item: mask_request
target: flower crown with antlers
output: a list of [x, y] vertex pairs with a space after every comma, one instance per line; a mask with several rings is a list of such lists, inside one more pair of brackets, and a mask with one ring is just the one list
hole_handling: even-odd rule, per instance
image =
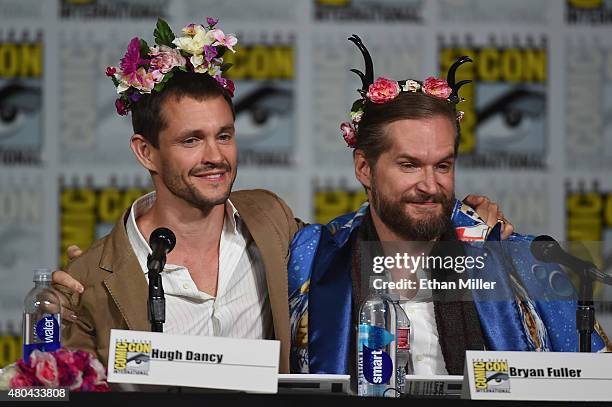
[[[458, 96], [459, 89], [464, 85], [471, 82], [471, 80], [465, 80], [455, 83], [455, 73], [459, 66], [467, 62], [473, 62], [469, 57], [463, 56], [457, 59], [449, 69], [446, 80], [429, 77], [422, 82], [411, 79], [396, 81], [381, 76], [374, 81], [373, 63], [370, 54], [358, 36], [354, 34], [347, 39], [353, 43], [360, 49], [365, 61], [365, 73], [355, 69], [349, 70], [359, 76], [362, 82], [362, 88], [357, 90], [362, 96], [354, 102], [350, 112], [351, 122], [343, 122], [340, 127], [345, 141], [350, 148], [356, 148], [356, 137], [358, 125], [362, 117], [367, 100], [376, 104], [383, 104], [393, 100], [402, 92], [421, 93], [444, 100], [455, 105], [464, 100]], [[463, 116], [463, 111], [457, 111], [457, 121], [461, 120]]]

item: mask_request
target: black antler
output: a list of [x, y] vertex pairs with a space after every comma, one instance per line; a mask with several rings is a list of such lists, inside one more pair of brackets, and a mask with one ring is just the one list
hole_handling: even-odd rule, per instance
[[452, 92], [448, 99], [455, 104], [460, 102], [461, 100], [458, 94], [459, 89], [464, 85], [473, 81], [469, 80], [463, 80], [458, 83], [455, 83], [455, 74], [459, 66], [467, 62], [474, 62], [467, 56], [463, 56], [458, 59], [453, 64], [450, 68], [447, 75], [447, 83], [452, 88]]
[[370, 84], [374, 83], [374, 79], [373, 64], [372, 59], [368, 51], [362, 42], [359, 36], [354, 34], [347, 39], [354, 43], [358, 47], [362, 54], [364, 58], [365, 64], [365, 74], [357, 69], [351, 69], [350, 71], [355, 73], [361, 78], [362, 84], [362, 88], [361, 92], [367, 92]]

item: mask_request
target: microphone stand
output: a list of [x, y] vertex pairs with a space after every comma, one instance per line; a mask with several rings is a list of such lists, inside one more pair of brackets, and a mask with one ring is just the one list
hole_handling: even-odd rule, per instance
[[151, 326], [151, 332], [163, 332], [163, 325], [165, 321], [165, 299], [161, 275], [166, 262], [166, 257], [163, 253], [159, 258], [148, 255], [147, 263], [149, 282], [148, 311], [148, 316]]
[[592, 334], [595, 329], [595, 311], [593, 299], [593, 280], [589, 277], [587, 268], [586, 267], [581, 271], [580, 282], [580, 290], [576, 313], [576, 328], [579, 334], [579, 352], [591, 352]]

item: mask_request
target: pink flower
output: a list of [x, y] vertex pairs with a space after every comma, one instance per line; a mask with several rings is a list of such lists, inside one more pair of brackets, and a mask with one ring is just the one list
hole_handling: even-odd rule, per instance
[[400, 89], [398, 83], [395, 81], [387, 79], [388, 78], [378, 77], [374, 83], [369, 86], [368, 91], [366, 95], [368, 99], [374, 103], [379, 104], [385, 103], [392, 100], [399, 95]]
[[140, 40], [137, 36], [130, 41], [126, 54], [122, 57], [120, 65], [123, 75], [129, 75], [137, 71], [140, 66], [145, 64], [149, 61], [141, 58], [140, 53]]
[[128, 110], [126, 105], [123, 99], [122, 98], [118, 98], [115, 102], [115, 105], [117, 113], [122, 116], [126, 116], [128, 114]]
[[111, 77], [113, 77], [114, 76], [116, 72], [116, 68], [111, 66], [110, 66], [106, 68], [106, 76]]
[[433, 77], [429, 77], [424, 81], [423, 88], [423, 92], [429, 95], [439, 98], [444, 99], [448, 99], [448, 98], [452, 92], [452, 90], [448, 85], [446, 81], [442, 79], [437, 79]]
[[59, 374], [56, 360], [53, 354], [34, 350], [30, 356], [30, 365], [35, 368], [35, 376], [45, 387], [57, 387], [59, 384]]
[[212, 17], [207, 17], [206, 20], [209, 27], [213, 27], [214, 26], [218, 23], [218, 19], [210, 18]]
[[152, 73], [154, 72], [147, 72], [142, 66], [134, 72], [128, 75], [122, 75], [120, 80], [127, 88], [132, 87], [140, 91], [147, 93], [151, 92], [155, 85], [155, 78], [159, 76]]
[[10, 387], [13, 388], [31, 387], [35, 384], [33, 379], [29, 376], [25, 374], [18, 372], [10, 381]]
[[233, 46], [237, 45], [238, 40], [234, 35], [230, 34], [225, 35], [220, 29], [215, 29], [210, 31], [211, 32], [215, 41], [212, 45], [213, 46], [223, 45], [224, 46], [231, 51], [234, 52]]
[[343, 122], [340, 127], [341, 130], [343, 134], [343, 137], [346, 142], [348, 147], [353, 148], [357, 147], [356, 146], [356, 136], [355, 127], [351, 125], [351, 124], [347, 122]]
[[181, 55], [179, 50], [175, 49], [163, 45], [158, 49], [156, 49], [154, 55], [152, 52], [153, 57], [150, 62], [150, 71], [159, 71], [164, 74], [170, 71], [175, 67], [179, 66], [184, 66], [186, 62], [185, 58]]
[[227, 90], [231, 97], [233, 97], [234, 96], [235, 86], [234, 82], [232, 80], [224, 78], [220, 75], [215, 75], [214, 78], [223, 88]]
[[226, 89], [227, 89], [231, 97], [234, 97], [235, 87], [235, 85], [233, 81], [229, 79], [227, 81], [227, 85]]

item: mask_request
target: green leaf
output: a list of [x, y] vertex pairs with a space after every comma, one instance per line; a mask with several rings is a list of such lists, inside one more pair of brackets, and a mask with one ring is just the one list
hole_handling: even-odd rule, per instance
[[162, 79], [161, 83], [165, 83], [167, 82], [173, 77], [174, 73], [173, 71], [169, 71], [169, 72], [165, 74], [163, 79]]
[[162, 91], [165, 85], [165, 84], [163, 81], [155, 85], [154, 90], [154, 91], [158, 92]]
[[357, 99], [353, 104], [351, 108], [351, 111], [355, 112], [362, 109], [364, 104], [364, 100], [362, 99]]
[[141, 57], [146, 58], [148, 58], [149, 57], [150, 49], [146, 41], [142, 39], [140, 39], [140, 53]]
[[226, 51], [226, 48], [221, 46], [217, 46], [216, 48], [217, 50], [217, 54], [216, 58], [222, 58]]
[[188, 71], [186, 66], [181, 66], [179, 67], [178, 68], [178, 69], [184, 72], [187, 72]]
[[232, 63], [223, 63], [220, 68], [222, 72], [225, 72], [229, 70], [233, 65]]
[[171, 42], [176, 38], [174, 34], [165, 20], [158, 18], [156, 28], [154, 31], [155, 42], [159, 45], [165, 45], [173, 48], [177, 47]]

